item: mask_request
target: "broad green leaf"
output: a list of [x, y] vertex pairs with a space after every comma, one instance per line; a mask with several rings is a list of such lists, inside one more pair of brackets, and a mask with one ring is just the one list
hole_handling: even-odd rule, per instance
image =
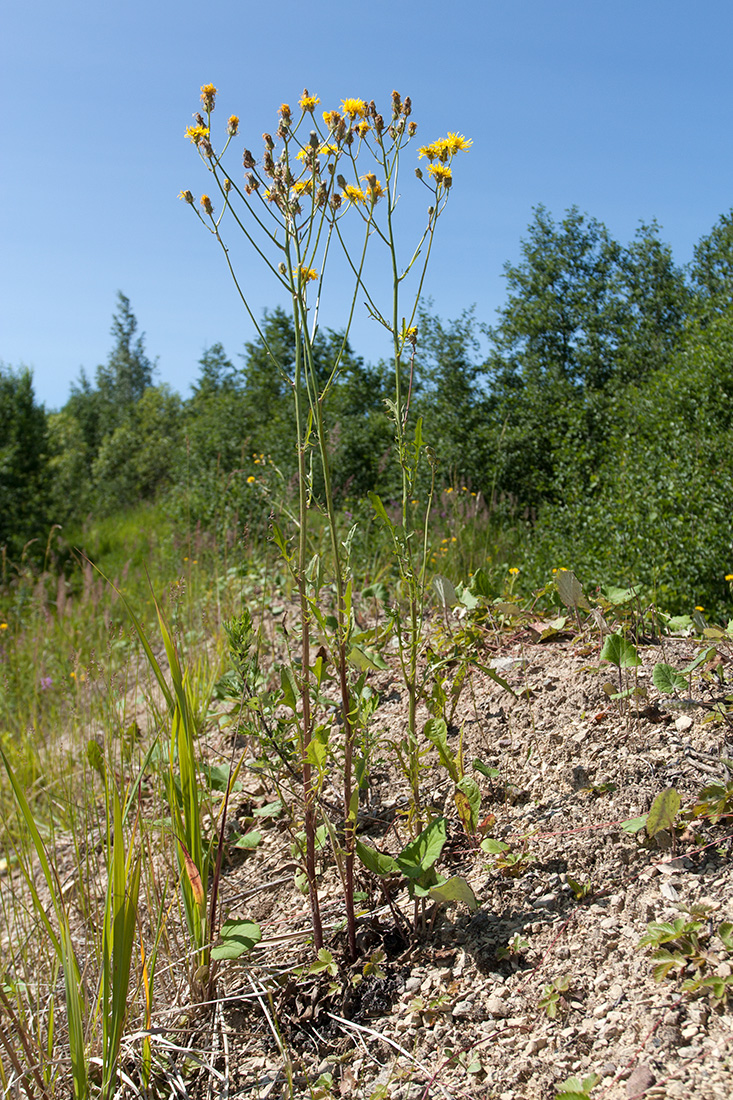
[[600, 660], [606, 660], [620, 668], [628, 668], [637, 667], [642, 664], [635, 645], [627, 640], [621, 633], [615, 633], [607, 637], [600, 656]]
[[447, 735], [447, 724], [443, 718], [430, 718], [425, 724], [423, 732], [426, 739], [437, 749], [441, 762], [448, 772], [452, 780], [457, 783], [459, 779], [459, 775], [453, 752], [448, 744]]
[[419, 877], [433, 866], [439, 857], [447, 838], [445, 817], [435, 819], [412, 841], [403, 848], [396, 861], [399, 868], [408, 878], [414, 879]]
[[262, 834], [255, 830], [252, 830], [244, 834], [239, 835], [233, 844], [233, 848], [249, 850], [256, 848], [262, 839]]
[[368, 497], [376, 514], [391, 528], [394, 526], [388, 515], [380, 497], [375, 492], [368, 492]]
[[211, 950], [211, 959], [235, 959], [253, 948], [261, 939], [262, 934], [259, 924], [246, 920], [226, 920], [222, 926], [220, 933], [220, 940]]
[[626, 832], [633, 835], [645, 828], [648, 815], [645, 814], [638, 817], [624, 821], [621, 824], [622, 829]]
[[491, 596], [491, 584], [490, 579], [482, 567], [478, 567], [471, 578], [469, 586], [471, 591], [477, 595], [486, 598]]
[[661, 662], [655, 665], [652, 676], [653, 682], [658, 691], [664, 694], [672, 694], [676, 692], [686, 691], [687, 685], [687, 680], [671, 666], [665, 663]]
[[373, 873], [378, 875], [384, 877], [396, 872], [398, 869], [396, 862], [391, 856], [381, 853], [371, 846], [357, 839], [355, 846], [357, 855], [366, 868]]
[[681, 805], [680, 797], [675, 788], [670, 787], [660, 793], [655, 799], [647, 816], [646, 829], [648, 837], [654, 837], [660, 830], [669, 829], [673, 826]]
[[[212, 790], [226, 791], [228, 787], [230, 775], [230, 768], [228, 764], [210, 766], [205, 764], [201, 766], [201, 770], [206, 777]], [[241, 781], [235, 781], [232, 786], [232, 790], [242, 790], [242, 785]]]
[[717, 934], [725, 946], [729, 951], [733, 951], [733, 923], [729, 922], [722, 922], [719, 927]]
[[511, 846], [507, 843], [494, 838], [486, 837], [480, 844], [481, 849], [491, 855], [499, 855], [509, 850]]
[[280, 668], [280, 673], [282, 696], [282, 702], [294, 712], [296, 712], [297, 708], [298, 689], [294, 674], [290, 668], [284, 665]]
[[478, 902], [472, 889], [466, 880], [460, 876], [452, 876], [443, 884], [431, 888], [428, 895], [435, 900], [443, 903], [454, 902], [461, 902], [467, 905], [472, 912], [478, 908]]
[[389, 667], [382, 656], [376, 649], [369, 647], [354, 645], [348, 654], [347, 661], [361, 671], [385, 670]]
[[589, 610], [589, 606], [581, 585], [574, 573], [569, 570], [560, 570], [555, 577], [555, 582], [558, 593], [562, 602], [570, 609], [578, 609]]
[[253, 816], [263, 818], [274, 818], [280, 816], [283, 808], [281, 800], [276, 800], [253, 810]]
[[480, 812], [481, 800], [481, 794], [480, 789], [474, 779], [469, 776], [464, 776], [457, 785], [455, 796], [455, 800], [459, 815], [466, 832], [470, 835], [476, 832]]

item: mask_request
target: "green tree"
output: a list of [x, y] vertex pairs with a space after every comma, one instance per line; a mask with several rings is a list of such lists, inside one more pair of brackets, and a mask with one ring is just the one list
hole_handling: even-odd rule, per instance
[[710, 319], [716, 315], [723, 315], [733, 306], [733, 208], [728, 214], [723, 214], [709, 234], [702, 238], [695, 248], [690, 273], [692, 284], [696, 293], [697, 314], [704, 319]]
[[45, 540], [48, 524], [48, 426], [44, 406], [36, 402], [31, 371], [25, 367], [15, 370], [0, 362], [0, 546], [6, 546], [11, 556], [18, 553], [27, 542], [33, 539]]

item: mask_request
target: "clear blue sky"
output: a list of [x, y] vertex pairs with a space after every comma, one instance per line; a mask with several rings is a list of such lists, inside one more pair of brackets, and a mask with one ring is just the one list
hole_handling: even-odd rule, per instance
[[[544, 203], [557, 218], [572, 204], [606, 223], [616, 237], [627, 242], [641, 220], [658, 219], [679, 263], [690, 261], [694, 245], [733, 204], [732, 89], [733, 4], [726, 0], [469, 0], [456, 4], [422, 0], [372, 0], [368, 3], [154, 0], [102, 3], [97, 0], [28, 0], [3, 6], [0, 58], [4, 89], [0, 217], [0, 361], [33, 367], [37, 395], [51, 408], [62, 405], [81, 366], [91, 375], [111, 349], [110, 324], [118, 288], [130, 298], [151, 356], [159, 359], [158, 379], [187, 394], [204, 346], [221, 340], [232, 359], [253, 334], [214, 244], [177, 196], [182, 188], [207, 191], [208, 177], [183, 133], [198, 105], [200, 84], [212, 82], [220, 89], [217, 119], [239, 114], [241, 142], [260, 152], [262, 130], [276, 128], [276, 109], [283, 100], [295, 104], [304, 84], [330, 107], [346, 96], [374, 99], [387, 110], [393, 87], [410, 96], [425, 141], [457, 130], [475, 141], [456, 166], [456, 183], [440, 230], [427, 288], [441, 317], [453, 317], [475, 302], [478, 319], [491, 322], [504, 296], [503, 263], [516, 257], [534, 205]], [[254, 257], [242, 274], [256, 314], [278, 300]], [[354, 329], [354, 349], [373, 361], [388, 350], [375, 323], [360, 317]], [[323, 322], [339, 327], [339, 308], [325, 310]]]

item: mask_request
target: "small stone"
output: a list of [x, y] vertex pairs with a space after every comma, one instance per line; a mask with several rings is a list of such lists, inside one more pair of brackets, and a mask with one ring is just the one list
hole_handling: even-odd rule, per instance
[[453, 1017], [458, 1019], [463, 1018], [470, 1018], [473, 1013], [473, 1004], [470, 999], [466, 999], [455, 1004], [452, 1010]]
[[688, 715], [682, 715], [675, 720], [675, 727], [678, 731], [683, 732], [689, 730], [693, 724], [692, 718]]
[[494, 994], [487, 999], [486, 1006], [486, 1010], [491, 1016], [499, 1018], [507, 1018], [509, 1015], [509, 1009], [502, 998]]
[[543, 1036], [538, 1036], [531, 1039], [527, 1044], [525, 1048], [525, 1053], [528, 1055], [533, 1055], [544, 1049], [547, 1046], [548, 1042], [547, 1038]]
[[405, 988], [408, 993], [417, 993], [420, 989], [422, 981], [419, 977], [410, 977], [406, 983]]
[[632, 1100], [632, 1098], [643, 1097], [647, 1090], [656, 1083], [656, 1078], [648, 1065], [640, 1064], [632, 1072], [626, 1083], [626, 1092], [627, 1100]]
[[537, 909], [541, 908], [548, 909], [552, 909], [555, 907], [557, 900], [557, 895], [551, 893], [542, 895], [532, 902], [532, 908]]

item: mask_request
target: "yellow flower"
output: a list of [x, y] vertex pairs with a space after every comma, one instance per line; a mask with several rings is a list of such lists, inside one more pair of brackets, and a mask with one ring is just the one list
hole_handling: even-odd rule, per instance
[[190, 190], [184, 190], [179, 193], [179, 199], [186, 202], [190, 204], [194, 204], [194, 199], [192, 194]]
[[447, 487], [445, 490], [446, 493], [451, 493], [454, 491], [453, 488], [454, 487]]
[[308, 179], [297, 181], [293, 184], [292, 190], [297, 195], [306, 194], [310, 194], [312, 191], [313, 182], [312, 178], [308, 178]]
[[250, 475], [249, 477], [248, 475], [247, 482], [248, 484], [252, 484], [256, 482], [256, 479], [254, 475]]
[[318, 279], [318, 272], [303, 265], [301, 265], [295, 270], [300, 282], [305, 283]]
[[729, 574], [725, 575], [725, 580], [728, 581], [733, 581], [733, 572]]
[[227, 125], [227, 131], [230, 136], [234, 136], [237, 134], [239, 123], [239, 116], [233, 115], [229, 117]]
[[440, 151], [437, 143], [432, 143], [432, 144], [425, 146], [419, 148], [419, 159], [426, 157], [431, 161], [439, 157]]
[[356, 126], [356, 130], [359, 136], [363, 138], [369, 132], [371, 128], [368, 122], [362, 121]]
[[217, 93], [216, 87], [212, 84], [208, 84], [204, 86], [201, 86], [201, 99], [204, 109], [208, 112], [213, 111], [215, 106], [215, 97]]
[[361, 188], [351, 185], [346, 185], [344, 189], [344, 194], [347, 199], [354, 204], [363, 203], [365, 202], [365, 195]]
[[368, 196], [372, 203], [376, 203], [384, 194], [384, 188], [382, 184], [373, 173], [369, 173], [361, 178], [367, 183], [367, 188]]
[[282, 103], [278, 110], [278, 114], [279, 113], [283, 121], [287, 125], [289, 125], [291, 121], [291, 110], [290, 105], [286, 103]]
[[194, 126], [188, 126], [186, 129], [185, 134], [196, 146], [205, 138], [209, 138], [210, 131], [208, 127], [198, 125]]
[[322, 116], [324, 123], [328, 126], [330, 130], [335, 130], [341, 120], [341, 114], [337, 111], [334, 110], [330, 111], [324, 111]]
[[452, 173], [449, 167], [441, 163], [437, 164], [431, 164], [428, 170], [437, 183], [443, 183], [447, 188], [452, 180]]
[[366, 118], [367, 108], [367, 104], [361, 99], [348, 98], [341, 101], [343, 114], [348, 116], [352, 120], [357, 117], [362, 118]]
[[204, 210], [207, 215], [212, 216], [213, 214], [213, 206], [209, 196], [203, 193], [200, 199], [200, 204]]
[[319, 97], [309, 95], [306, 87], [299, 101], [299, 105], [302, 111], [312, 113], [315, 107], [320, 101]]
[[448, 146], [450, 153], [454, 154], [462, 150], [469, 149], [473, 143], [473, 139], [467, 139], [462, 135], [449, 132], [447, 138], [441, 141]]
[[516, 575], [520, 572], [519, 568], [515, 567], [511, 567], [509, 570], [509, 574], [512, 575]]
[[697, 605], [696, 604], [694, 610], [701, 612], [703, 612], [705, 610], [703, 606]]
[[0, 623], [0, 630], [7, 630], [8, 626], [7, 622], [4, 622]]

